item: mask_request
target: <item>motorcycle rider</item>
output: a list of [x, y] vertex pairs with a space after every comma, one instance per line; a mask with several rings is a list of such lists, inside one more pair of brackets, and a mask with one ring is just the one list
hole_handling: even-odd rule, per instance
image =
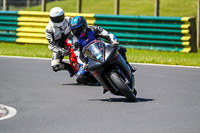
[[[116, 37], [112, 34], [108, 32], [104, 29], [98, 26], [88, 26], [86, 21], [84, 17], [82, 16], [76, 16], [70, 20], [70, 28], [73, 34], [76, 38], [73, 38], [73, 44], [75, 48], [80, 50], [92, 41], [99, 38], [99, 37], [103, 38], [107, 40], [111, 43], [113, 47], [117, 47], [119, 52], [125, 60], [130, 67], [131, 71], [134, 72], [136, 71], [136, 68], [134, 67], [132, 68], [128, 62], [126, 58], [126, 48], [121, 46], [119, 46], [119, 42], [118, 42]], [[84, 57], [82, 58], [83, 55], [82, 55], [80, 51], [80, 57], [85, 63]], [[87, 66], [87, 65], [88, 64], [84, 65]]]
[[48, 47], [50, 51], [52, 51], [53, 52], [51, 64], [52, 69], [56, 72], [62, 70], [66, 70], [70, 73], [70, 77], [72, 77], [75, 73], [74, 69], [68, 63], [62, 62], [63, 58], [69, 54], [69, 50], [66, 50], [65, 48], [66, 40], [67, 38], [71, 38], [70, 32], [71, 32], [69, 25], [69, 20], [70, 22], [71, 17], [66, 17], [65, 18], [63, 9], [59, 7], [55, 7], [51, 9], [49, 15], [50, 19], [49, 22], [46, 27], [45, 31], [46, 37], [49, 43]]

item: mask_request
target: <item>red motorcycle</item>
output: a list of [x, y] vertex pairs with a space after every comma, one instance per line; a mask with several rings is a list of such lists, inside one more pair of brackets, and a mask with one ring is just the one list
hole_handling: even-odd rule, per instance
[[76, 75], [77, 79], [76, 77], [76, 80], [78, 84], [91, 85], [100, 85], [99, 83], [93, 75], [88, 71], [83, 70], [81, 66], [84, 64], [79, 64], [77, 57], [73, 49], [72, 45], [72, 41], [68, 39], [67, 38], [65, 48], [69, 50], [70, 52], [69, 51], [70, 55], [69, 53], [69, 59], [71, 67], [77, 72]]
[[69, 50], [70, 51], [69, 58], [70, 64], [73, 69], [74, 69], [77, 73], [80, 67], [80, 64], [79, 64], [76, 56], [72, 47], [72, 41], [68, 39], [66, 39], [66, 43], [65, 48]]

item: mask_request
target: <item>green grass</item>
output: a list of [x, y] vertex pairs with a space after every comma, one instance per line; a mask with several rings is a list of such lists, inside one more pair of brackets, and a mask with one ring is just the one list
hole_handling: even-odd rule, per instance
[[[160, 16], [174, 16], [178, 17], [189, 16], [197, 16], [197, 0], [160, 0]], [[137, 15], [154, 16], [154, 4], [155, 0], [120, 0], [120, 15]], [[106, 14], [114, 14], [114, 0], [82, 0], [82, 12], [85, 13]], [[47, 12], [48, 10], [49, 12], [52, 7], [58, 6], [64, 9], [65, 12], [76, 12], [76, 1], [78, 0], [62, 0], [64, 1], [51, 2], [47, 3]], [[41, 6], [37, 6], [35, 7], [34, 7], [23, 9], [24, 10], [37, 11], [41, 11]]]
[[[127, 56], [129, 62], [138, 63], [144, 63], [163, 64], [177, 65], [196, 66], [200, 66], [200, 50], [199, 48], [198, 53], [184, 53], [168, 52], [156, 51], [138, 50], [132, 49], [128, 49]], [[51, 58], [52, 54], [52, 52], [48, 49], [47, 45], [40, 45], [20, 44], [16, 44], [4, 43], [0, 43], [0, 55], [15, 56], [35, 57]]]
[[52, 52], [49, 50], [47, 45], [37, 45], [23, 44], [7, 43], [0, 43], [0, 55], [15, 56], [33, 57], [37, 57], [50, 58], [52, 56]]
[[194, 66], [200, 66], [200, 49], [198, 49], [198, 53], [182, 53], [174, 52], [158, 51], [154, 51], [140, 50], [128, 49], [127, 55], [128, 59], [128, 61], [138, 63], [147, 63], [160, 64], [177, 65]]

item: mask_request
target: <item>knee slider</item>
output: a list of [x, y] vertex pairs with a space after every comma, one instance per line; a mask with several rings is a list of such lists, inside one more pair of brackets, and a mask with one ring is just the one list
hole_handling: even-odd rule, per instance
[[60, 70], [61, 70], [61, 64], [56, 64], [58, 65], [53, 65], [52, 68], [54, 72], [56, 72]]

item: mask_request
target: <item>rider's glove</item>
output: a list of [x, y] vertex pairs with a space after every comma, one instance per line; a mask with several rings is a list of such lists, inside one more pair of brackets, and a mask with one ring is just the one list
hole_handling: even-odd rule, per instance
[[117, 39], [113, 34], [109, 34], [109, 35], [111, 39], [111, 43], [112, 47], [118, 47], [119, 43]]
[[119, 45], [119, 41], [118, 43], [117, 39], [113, 40], [111, 43], [113, 48], [114, 47], [118, 47]]
[[75, 37], [73, 37], [72, 42], [72, 47], [75, 52], [78, 48], [79, 46], [79, 45], [77, 41], [77, 38]]

